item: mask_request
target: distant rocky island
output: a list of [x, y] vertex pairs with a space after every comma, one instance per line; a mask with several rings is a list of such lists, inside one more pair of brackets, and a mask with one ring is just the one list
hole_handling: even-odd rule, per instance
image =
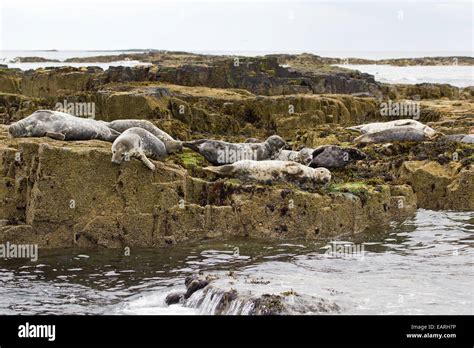
[[[318, 55], [306, 53], [300, 54], [271, 54], [262, 57], [275, 57], [281, 65], [290, 62], [293, 64], [297, 64], [301, 67], [308, 66], [323, 65], [346, 64], [355, 64], [366, 65], [371, 64], [401, 66], [419, 66], [456, 65], [467, 66], [474, 65], [474, 57], [462, 56], [452, 56], [432, 57], [410, 58], [376, 59], [376, 60], [353, 57], [345, 58], [338, 58], [322, 57]], [[221, 56], [224, 60], [226, 56], [196, 54], [179, 51], [170, 51], [150, 50], [149, 51], [136, 53], [140, 50], [123, 50], [129, 52], [116, 55], [108, 55], [68, 58], [63, 62], [72, 63], [104, 63], [127, 60], [134, 60], [151, 63], [159, 62], [164, 57], [179, 56], [181, 63], [188, 60], [191, 62], [196, 61], [197, 57], [202, 57], [203, 60], [209, 59], [218, 60]], [[20, 62], [59, 62], [59, 60], [36, 57], [16, 57]], [[240, 57], [236, 54], [235, 57]]]
[[34, 63], [53, 62], [60, 62], [60, 60], [47, 58], [34, 56], [30, 56], [26, 57], [16, 57], [12, 60], [16, 62], [29, 63]]

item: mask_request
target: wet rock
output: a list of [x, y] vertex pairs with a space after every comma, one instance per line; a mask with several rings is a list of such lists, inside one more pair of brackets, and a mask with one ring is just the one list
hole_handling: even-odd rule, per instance
[[278, 295], [273, 295], [265, 294], [258, 298], [253, 300], [253, 304], [254, 308], [251, 314], [260, 315], [274, 315], [281, 314], [284, 310], [284, 305], [282, 301], [282, 297]]
[[171, 293], [167, 295], [165, 299], [165, 303], [168, 305], [176, 304], [181, 302], [184, 300], [185, 296], [185, 294], [183, 293]]
[[268, 294], [256, 295], [249, 291], [241, 292], [234, 289], [226, 290], [209, 284], [203, 291], [188, 299], [182, 302], [183, 306], [194, 308], [203, 314], [228, 315], [277, 315], [300, 314], [335, 313], [340, 312], [340, 308], [336, 303], [320, 298], [316, 298], [312, 296], [303, 296], [291, 291], [280, 294]]
[[194, 276], [190, 276], [185, 279], [185, 285], [187, 290], [184, 296], [185, 299], [189, 298], [193, 293], [205, 287], [209, 284], [209, 281]]

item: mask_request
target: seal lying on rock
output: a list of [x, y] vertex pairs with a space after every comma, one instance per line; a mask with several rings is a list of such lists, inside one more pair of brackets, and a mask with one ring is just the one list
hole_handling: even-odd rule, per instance
[[106, 123], [108, 127], [121, 133], [130, 128], [135, 127], [143, 128], [154, 135], [163, 142], [166, 148], [167, 153], [173, 153], [182, 151], [182, 142], [176, 140], [167, 133], [160, 129], [151, 122], [147, 120], [124, 119], [122, 120], [117, 120], [110, 122]]
[[231, 143], [222, 141], [205, 139], [187, 142], [183, 142], [183, 146], [190, 148], [207, 158], [205, 159], [214, 165], [230, 164], [242, 160], [253, 160], [258, 161], [270, 159], [274, 159], [279, 153], [286, 143], [282, 138], [277, 135], [272, 135], [266, 139], [266, 141], [259, 143]]
[[440, 137], [440, 141], [451, 142], [473, 143], [474, 143], [474, 135], [472, 134], [455, 134], [453, 135], [446, 135], [441, 138]]
[[377, 143], [381, 143], [399, 141], [423, 141], [429, 139], [429, 138], [424, 131], [419, 129], [415, 129], [410, 126], [402, 126], [400, 127], [396, 127], [373, 133], [364, 134], [354, 139], [354, 142], [362, 144]]
[[124, 160], [127, 161], [133, 157], [140, 159], [150, 170], [155, 170], [155, 166], [147, 157], [157, 160], [163, 160], [167, 154], [165, 146], [162, 141], [155, 136], [153, 134], [142, 128], [136, 127], [132, 127], [123, 132], [114, 142], [112, 146], [112, 163], [121, 164]]
[[355, 148], [349, 147], [342, 147], [334, 145], [328, 145], [324, 146], [321, 146], [313, 151], [313, 157], [311, 163], [308, 165], [313, 168], [321, 167], [328, 168], [340, 168], [344, 167], [351, 162], [358, 160], [364, 159], [368, 156], [365, 153]]
[[418, 121], [411, 119], [401, 119], [392, 121], [384, 122], [379, 122], [360, 125], [351, 127], [345, 128], [349, 130], [354, 130], [359, 132], [363, 134], [374, 133], [390, 129], [397, 127], [404, 127], [409, 126], [415, 129], [421, 130], [428, 136], [433, 136], [436, 132], [435, 130], [428, 126]]
[[246, 139], [245, 139], [244, 143], [260, 143], [263, 142], [259, 139], [255, 138], [248, 138]]
[[281, 150], [277, 157], [276, 155], [275, 161], [276, 160], [285, 161], [292, 161], [306, 165], [308, 165], [311, 161], [313, 157], [312, 153], [314, 152], [314, 149], [306, 148], [304, 148], [299, 151], [285, 150]]
[[295, 162], [287, 161], [270, 160], [262, 161], [243, 160], [231, 164], [218, 167], [206, 167], [203, 169], [221, 176], [238, 178], [243, 181], [247, 180], [267, 183], [276, 182], [290, 182], [302, 187], [311, 188], [319, 184], [327, 184], [331, 179], [331, 172], [325, 168], [311, 168]]
[[77, 117], [63, 112], [46, 110], [38, 110], [29, 116], [12, 124], [8, 128], [9, 134], [13, 137], [42, 137], [46, 136], [58, 140], [87, 140], [96, 139], [112, 142], [121, 134], [110, 128], [102, 121]]

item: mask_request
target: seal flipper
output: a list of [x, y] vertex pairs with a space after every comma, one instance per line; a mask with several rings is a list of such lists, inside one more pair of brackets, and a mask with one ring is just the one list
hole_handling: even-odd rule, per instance
[[103, 141], [104, 140], [110, 142], [114, 142], [115, 140], [121, 133], [109, 127], [111, 135], [109, 136], [104, 137]]
[[46, 132], [45, 136], [57, 140], [61, 140], [62, 142], [66, 138], [64, 134], [55, 132]]
[[156, 167], [155, 166], [146, 156], [144, 153], [139, 153], [138, 157], [150, 170], [154, 171]]
[[199, 140], [182, 142], [182, 146], [187, 147], [197, 152], [201, 151], [200, 150], [199, 145], [200, 145], [205, 142], [209, 140], [206, 139], [201, 139]]
[[230, 164], [226, 165], [218, 166], [219, 167], [212, 166], [204, 167], [203, 170], [222, 176], [226, 176], [231, 174], [233, 172], [234, 168], [234, 166]]
[[348, 127], [344, 128], [347, 130], [354, 131], [361, 133], [363, 133], [361, 129], [364, 125], [359, 125], [357, 126]]
[[312, 153], [312, 157], [313, 159], [323, 152], [325, 151], [325, 149], [329, 146], [327, 145], [322, 145], [324, 146], [320, 146], [315, 149]]

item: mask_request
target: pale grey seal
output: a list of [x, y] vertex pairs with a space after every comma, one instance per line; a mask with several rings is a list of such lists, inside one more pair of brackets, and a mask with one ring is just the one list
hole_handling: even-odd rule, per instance
[[354, 139], [354, 142], [362, 144], [377, 143], [381, 143], [399, 141], [416, 141], [414, 142], [423, 141], [429, 139], [425, 132], [419, 129], [415, 129], [410, 126], [402, 126], [383, 130], [378, 132], [364, 134]]
[[471, 144], [474, 143], [474, 135], [472, 134], [454, 134], [452, 135], [446, 135], [440, 138], [440, 141], [450, 142], [454, 142], [471, 143]]
[[281, 150], [279, 154], [276, 156], [275, 160], [288, 161], [293, 161], [302, 164], [307, 165], [312, 161], [313, 157], [313, 153], [315, 149], [307, 148], [306, 147], [298, 151], [288, 150]]
[[430, 137], [435, 135], [436, 131], [430, 127], [416, 120], [410, 119], [399, 119], [394, 121], [382, 122], [378, 122], [349, 127], [345, 128], [349, 130], [354, 130], [359, 132], [363, 134], [374, 133], [381, 131], [398, 127], [410, 126], [411, 128], [422, 130], [426, 135]]
[[143, 128], [153, 134], [165, 144], [166, 149], [169, 154], [182, 151], [182, 142], [176, 140], [167, 133], [156, 126], [151, 122], [147, 120], [127, 119], [122, 119], [118, 120], [115, 120], [107, 123], [107, 126], [121, 133], [130, 128], [135, 127]]
[[155, 170], [155, 166], [147, 157], [161, 161], [165, 158], [167, 154], [165, 146], [162, 141], [151, 133], [144, 129], [139, 127], [132, 127], [123, 132], [114, 142], [112, 146], [112, 163], [119, 164], [125, 160], [126, 161], [133, 157], [141, 160], [150, 170]]
[[325, 168], [313, 168], [294, 162], [289, 161], [267, 160], [262, 161], [242, 160], [237, 162], [217, 167], [206, 167], [203, 169], [224, 177], [234, 177], [244, 181], [254, 181], [266, 183], [279, 182], [290, 182], [305, 188], [314, 188], [316, 185], [329, 183], [331, 179], [331, 172]]
[[276, 135], [272, 135], [263, 142], [259, 143], [231, 143], [222, 141], [205, 139], [187, 142], [183, 142], [183, 146], [190, 148], [202, 155], [211, 163], [215, 165], [231, 164], [240, 160], [261, 160], [274, 159], [286, 144], [282, 138]]
[[335, 145], [326, 145], [319, 147], [313, 151], [313, 157], [311, 162], [308, 166], [315, 168], [319, 167], [330, 168], [340, 168], [344, 167], [351, 162], [358, 160], [364, 159], [368, 156], [365, 153], [355, 148], [349, 147], [342, 147]]
[[259, 139], [255, 138], [248, 138], [246, 139], [245, 139], [244, 143], [260, 143], [263, 142]]
[[10, 125], [7, 129], [12, 137], [42, 137], [46, 136], [58, 140], [86, 140], [97, 139], [112, 142], [120, 135], [120, 133], [108, 127], [104, 122], [91, 119], [77, 117], [63, 112], [46, 110], [38, 110], [29, 116]]

